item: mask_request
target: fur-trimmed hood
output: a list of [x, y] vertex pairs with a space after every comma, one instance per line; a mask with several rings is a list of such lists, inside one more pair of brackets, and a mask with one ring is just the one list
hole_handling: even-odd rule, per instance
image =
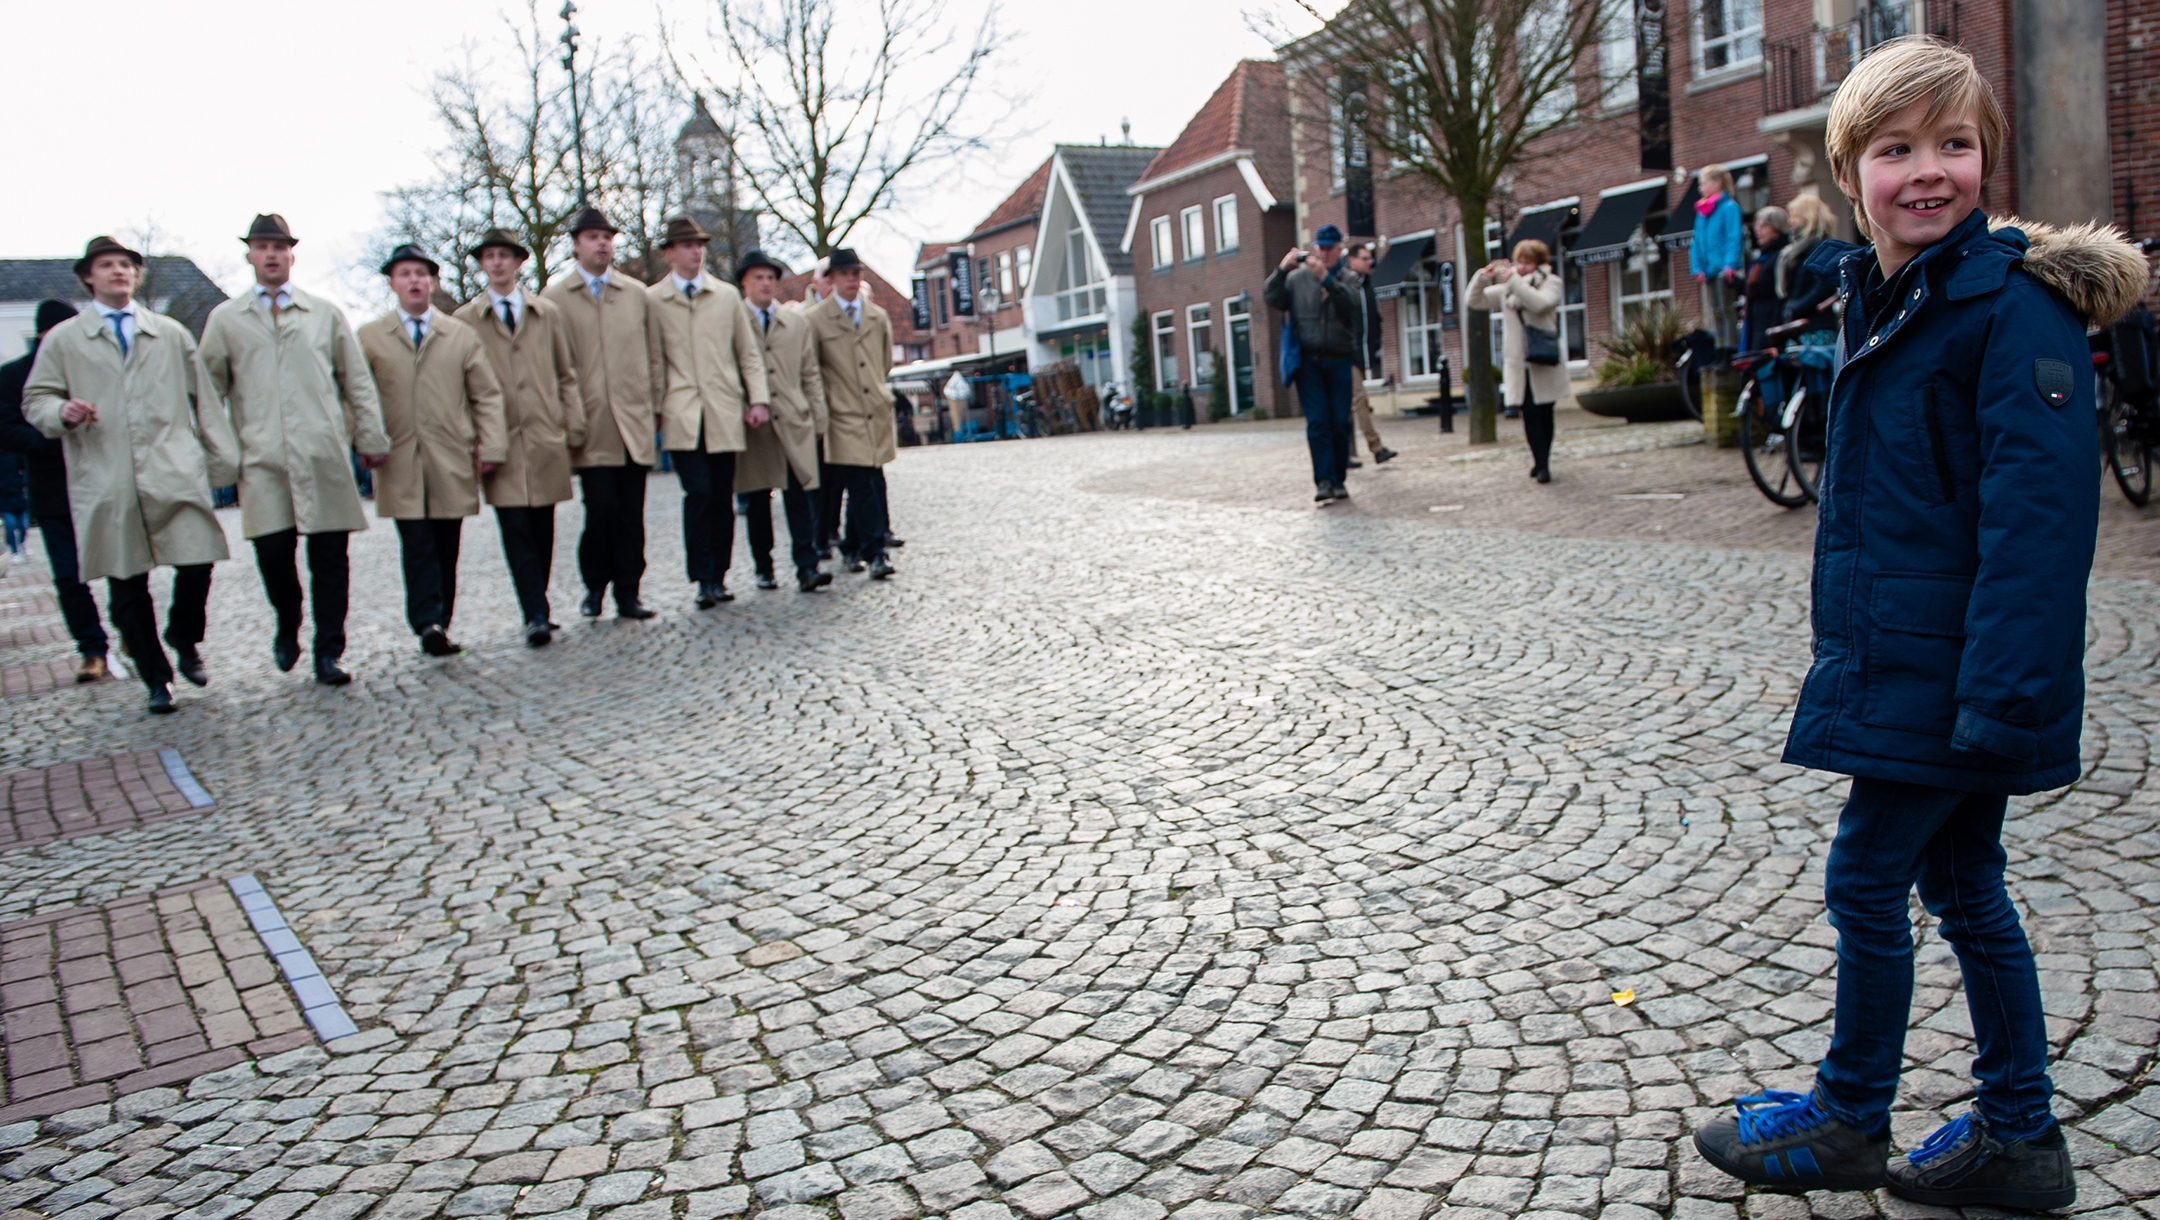
[[2026, 272], [2061, 295], [2091, 328], [2106, 327], [2136, 307], [2145, 294], [2151, 273], [2146, 256], [2113, 226], [2091, 223], [2063, 227], [2009, 216], [1989, 217], [1990, 232], [2013, 228], [2023, 233], [2029, 245], [2022, 261]]

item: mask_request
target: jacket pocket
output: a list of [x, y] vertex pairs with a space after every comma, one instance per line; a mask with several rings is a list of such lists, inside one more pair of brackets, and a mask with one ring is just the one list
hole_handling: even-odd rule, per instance
[[1923, 389], [1923, 407], [1926, 430], [1943, 503], [1954, 504], [1957, 499], [1957, 484], [1950, 457], [1948, 443], [1937, 402], [1936, 387], [1930, 382]]
[[1949, 737], [1957, 720], [1956, 685], [1965, 645], [1965, 619], [1973, 585], [1969, 576], [1881, 573], [1873, 578], [1868, 609], [1869, 630], [1866, 640], [1865, 682], [1858, 719], [1872, 725]]

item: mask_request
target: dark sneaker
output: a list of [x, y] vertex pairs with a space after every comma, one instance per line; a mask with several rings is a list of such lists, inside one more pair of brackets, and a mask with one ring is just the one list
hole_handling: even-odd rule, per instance
[[176, 647], [176, 667], [181, 676], [191, 683], [199, 687], [206, 686], [210, 678], [205, 665], [196, 649]]
[[2066, 1208], [2076, 1201], [2076, 1191], [2066, 1140], [2056, 1123], [2029, 1139], [2002, 1141], [1990, 1133], [1978, 1112], [1970, 1112], [1947, 1123], [1910, 1152], [1889, 1161], [1886, 1184], [1891, 1192], [1912, 1202], [1949, 1207], [1973, 1206], [2036, 1211]]
[[1888, 1132], [1871, 1137], [1825, 1113], [1814, 1095], [1774, 1090], [1737, 1100], [1734, 1113], [1711, 1120], [1693, 1138], [1700, 1153], [1715, 1167], [1748, 1184], [1784, 1192], [1870, 1189], [1882, 1184], [1888, 1155]]
[[1383, 448], [1373, 455], [1377, 464], [1384, 464], [1398, 455], [1396, 451], [1388, 448]]
[[1332, 484], [1324, 479], [1316, 482], [1315, 502], [1324, 505], [1331, 502], [1334, 497]]

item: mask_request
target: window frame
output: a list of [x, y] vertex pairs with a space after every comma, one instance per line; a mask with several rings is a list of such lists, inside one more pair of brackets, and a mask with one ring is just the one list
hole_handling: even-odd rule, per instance
[[1428, 259], [1420, 262], [1405, 279], [1403, 292], [1397, 297], [1401, 363], [1405, 385], [1414, 380], [1438, 379], [1438, 368], [1431, 359], [1436, 353], [1439, 360], [1446, 361], [1445, 314], [1440, 312], [1440, 289], [1437, 260]]
[[1221, 363], [1215, 356], [1212, 340], [1213, 321], [1212, 302], [1199, 302], [1185, 306], [1184, 314], [1187, 349], [1190, 357], [1192, 384], [1197, 388], [1203, 385], [1212, 385], [1212, 381], [1200, 382], [1200, 356], [1204, 353], [1210, 356], [1210, 375], [1214, 373]]
[[1155, 346], [1154, 354], [1155, 392], [1162, 393], [1180, 383], [1176, 381], [1178, 362], [1176, 347], [1176, 310], [1166, 310], [1153, 313], [1150, 320], [1152, 340]]
[[1015, 274], [1019, 289], [1024, 292], [1032, 285], [1032, 248], [1030, 244], [1020, 244], [1013, 248]]
[[1014, 300], [1015, 286], [1012, 250], [1001, 250], [993, 254], [996, 278], [995, 283], [1003, 301]]
[[941, 270], [930, 275], [930, 292], [935, 305], [933, 324], [935, 328], [944, 328], [950, 324], [950, 316], [949, 275]]
[[[1609, 264], [1609, 315], [1613, 329], [1617, 332], [1627, 324], [1629, 309], [1647, 308], [1660, 301], [1673, 308], [1676, 301], [1672, 279], [1673, 251], [1648, 233], [1652, 230], [1651, 219], [1647, 216], [1639, 232], [1644, 234], [1641, 254], [1633, 250]], [[1641, 283], [1644, 292], [1631, 294], [1627, 290], [1630, 261], [1654, 251], [1658, 256], [1658, 262], [1665, 268], [1663, 289], [1650, 289], [1649, 284], [1649, 263], [1633, 274], [1643, 277]]]
[[1240, 229], [1237, 212], [1238, 199], [1234, 193], [1213, 199], [1216, 231], [1215, 250], [1218, 255], [1234, 254], [1239, 249]]
[[[1692, 75], [1698, 78], [1744, 69], [1761, 63], [1764, 23], [1762, 0], [1695, 0], [1690, 6], [1690, 52]], [[1718, 6], [1721, 22], [1729, 26], [1725, 33], [1712, 37], [1704, 33], [1704, 13], [1712, 4]], [[1752, 6], [1753, 25], [1730, 28], [1731, 9]], [[1723, 62], [1713, 65], [1708, 62], [1713, 51], [1725, 52]]]
[[1195, 204], [1180, 209], [1178, 217], [1181, 241], [1182, 261], [1189, 263], [1204, 259], [1207, 251], [1204, 210], [1202, 205]]
[[1150, 219], [1150, 239], [1151, 269], [1159, 271], [1175, 266], [1176, 258], [1172, 230], [1171, 217], [1167, 214]]

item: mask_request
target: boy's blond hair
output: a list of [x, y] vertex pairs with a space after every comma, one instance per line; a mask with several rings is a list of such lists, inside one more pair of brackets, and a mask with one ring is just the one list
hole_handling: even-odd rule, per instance
[[1952, 113], [1970, 112], [1979, 131], [1984, 179], [1993, 174], [2005, 140], [2006, 123], [1994, 90], [1966, 51], [1930, 36], [1914, 35], [1891, 39], [1867, 55], [1840, 84], [1832, 100], [1827, 120], [1826, 141], [1833, 174], [1852, 205], [1861, 234], [1871, 236], [1859, 188], [1858, 162], [1868, 143], [1892, 116], [1920, 101], [1929, 102], [1923, 121], [1931, 125]]

